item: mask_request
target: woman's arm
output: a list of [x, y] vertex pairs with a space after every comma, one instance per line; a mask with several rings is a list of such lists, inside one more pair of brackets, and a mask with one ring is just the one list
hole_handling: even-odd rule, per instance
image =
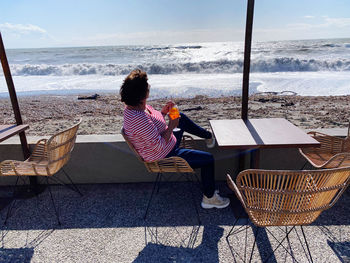
[[173, 120], [169, 122], [168, 128], [161, 133], [159, 133], [158, 129], [150, 118], [148, 118], [146, 114], [140, 114], [142, 115], [134, 116], [129, 126], [135, 136], [140, 141], [142, 140], [144, 145], [147, 145], [147, 148], [151, 151], [158, 151], [164, 148], [169, 141], [171, 137], [173, 128], [178, 125], [178, 120]]
[[173, 130], [173, 129], [177, 127], [179, 123], [179, 118], [173, 119], [171, 119], [169, 118], [168, 128], [164, 131], [161, 135], [166, 142], [168, 142], [172, 134]]

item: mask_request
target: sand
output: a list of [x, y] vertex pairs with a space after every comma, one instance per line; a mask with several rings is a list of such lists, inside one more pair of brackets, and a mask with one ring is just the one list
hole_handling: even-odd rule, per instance
[[[59, 96], [50, 95], [32, 96], [23, 96], [18, 98], [23, 122], [29, 124], [30, 128], [25, 134], [41, 136], [50, 135], [69, 126], [79, 118], [84, 119], [77, 134], [113, 134], [120, 133], [123, 119], [122, 113], [124, 107], [117, 94], [102, 94], [95, 100], [78, 100], [79, 95]], [[350, 118], [350, 96], [323, 96], [311, 97], [291, 95], [258, 94], [249, 97], [249, 118], [258, 118], [277, 117], [286, 118], [297, 126], [304, 129], [327, 128], [347, 128]], [[211, 98], [204, 96], [198, 96], [194, 98], [179, 99], [175, 100], [180, 109], [201, 126], [209, 128], [209, 119], [224, 119], [241, 118], [241, 97], [229, 97]], [[0, 124], [13, 124], [15, 120], [9, 98], [0, 98]], [[168, 99], [148, 100], [147, 102], [159, 111]]]

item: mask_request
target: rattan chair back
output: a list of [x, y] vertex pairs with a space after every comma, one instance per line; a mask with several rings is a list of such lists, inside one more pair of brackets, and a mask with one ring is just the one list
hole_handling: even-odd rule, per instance
[[[329, 136], [329, 135], [317, 132], [309, 132], [308, 134], [321, 143], [320, 147], [317, 147], [317, 150], [322, 152], [326, 152], [334, 154], [339, 153], [344, 151], [344, 148], [343, 139], [340, 138], [335, 136]], [[312, 149], [310, 148], [305, 148], [308, 149]]]
[[138, 153], [131, 142], [128, 137], [125, 133], [124, 128], [122, 128], [121, 131], [121, 133], [124, 139], [127, 144], [139, 161], [144, 162], [146, 162], [143, 159]]
[[333, 168], [350, 166], [350, 137], [343, 139], [335, 136], [331, 136], [323, 133], [315, 132], [309, 132], [308, 134], [321, 143], [321, 147], [311, 147], [307, 148], [299, 149], [300, 153], [304, 156], [309, 163], [316, 168]]
[[349, 121], [347, 136], [345, 139], [344, 146], [345, 151], [350, 152], [350, 123]]
[[[70, 128], [69, 128], [54, 135], [48, 139], [42, 139], [37, 142], [33, 151], [33, 152], [28, 159], [24, 161], [10, 160], [6, 160], [0, 163], [0, 176], [44, 176], [50, 193], [51, 199], [58, 223], [61, 224], [59, 217], [59, 213], [56, 207], [49, 183], [49, 179], [53, 180], [56, 183], [62, 184], [82, 195], [82, 194], [67, 173], [62, 169], [65, 176], [70, 181], [71, 185], [66, 184], [65, 182], [54, 176], [68, 161], [75, 144], [77, 133], [81, 120], [79, 122]], [[9, 206], [9, 207], [5, 221], [6, 222], [13, 206]], [[18, 179], [16, 181], [15, 187], [17, 185]]]
[[[122, 128], [121, 133], [130, 148], [135, 155], [138, 159], [140, 161], [145, 165], [146, 169], [150, 172], [171, 173], [171, 172], [182, 173], [194, 173], [194, 171], [191, 167], [187, 162], [187, 161], [180, 157], [175, 157], [177, 156], [162, 159], [157, 161], [151, 162], [146, 162], [138, 153], [131, 142], [128, 137], [125, 133], [124, 128]], [[193, 138], [190, 136], [186, 136], [188, 141], [191, 141], [183, 143], [183, 145], [191, 145], [191, 143], [193, 147]]]
[[52, 136], [47, 142], [47, 150], [48, 164], [51, 174], [53, 174], [60, 170], [68, 161], [74, 148], [75, 143], [78, 129], [81, 122], [81, 119], [78, 123], [71, 127]]
[[7, 160], [3, 161], [0, 165], [0, 176], [51, 176], [58, 172], [68, 161], [75, 144], [77, 133], [81, 120], [73, 126], [52, 136], [48, 139], [41, 139], [36, 144], [33, 152], [29, 158], [25, 161]]
[[332, 207], [350, 183], [350, 167], [323, 170], [285, 171], [261, 170], [245, 170], [239, 174], [235, 184], [229, 175], [227, 177], [229, 187], [234, 191], [240, 200], [253, 223], [258, 226], [279, 226], [306, 225], [315, 221], [322, 211]]

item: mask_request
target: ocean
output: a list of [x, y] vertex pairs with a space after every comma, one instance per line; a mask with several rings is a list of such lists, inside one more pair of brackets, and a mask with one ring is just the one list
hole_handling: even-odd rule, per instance
[[[121, 84], [126, 75], [135, 68], [139, 68], [147, 72], [151, 86], [150, 98], [179, 97], [193, 97], [197, 95], [206, 95], [212, 97], [231, 95], [241, 95], [244, 49], [244, 42], [210, 42], [206, 43], [196, 43], [165, 45], [133, 46], [111, 46], [27, 49], [6, 49], [7, 54], [16, 89], [18, 95], [64, 94], [118, 92]], [[315, 96], [332, 95], [350, 95], [350, 39], [325, 39], [323, 40], [309, 40], [256, 42], [252, 43], [250, 86], [250, 93], [269, 92]], [[0, 96], [7, 96], [7, 86], [1, 70], [0, 85]]]

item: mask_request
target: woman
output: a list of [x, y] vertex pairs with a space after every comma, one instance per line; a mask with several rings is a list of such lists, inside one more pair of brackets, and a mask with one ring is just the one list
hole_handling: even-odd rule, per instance
[[[212, 147], [216, 144], [214, 138], [210, 132], [198, 126], [184, 114], [180, 113], [180, 118], [170, 119], [167, 126], [165, 117], [174, 105], [172, 101], [167, 102], [160, 112], [154, 109], [146, 103], [149, 96], [149, 86], [146, 72], [136, 69], [129, 74], [125, 79], [120, 89], [121, 101], [125, 103], [124, 118], [124, 131], [139, 154], [145, 161], [149, 162], [173, 156], [178, 156], [186, 160], [192, 168], [201, 168], [201, 176], [203, 187], [203, 198], [201, 204], [202, 208], [224, 208], [228, 206], [230, 202], [228, 198], [221, 197], [215, 189], [214, 166], [214, 160], [213, 155], [207, 152], [189, 149], [179, 148], [182, 136], [185, 131], [192, 134], [207, 140], [207, 145]], [[173, 132], [174, 127], [179, 127], [181, 131]]]

